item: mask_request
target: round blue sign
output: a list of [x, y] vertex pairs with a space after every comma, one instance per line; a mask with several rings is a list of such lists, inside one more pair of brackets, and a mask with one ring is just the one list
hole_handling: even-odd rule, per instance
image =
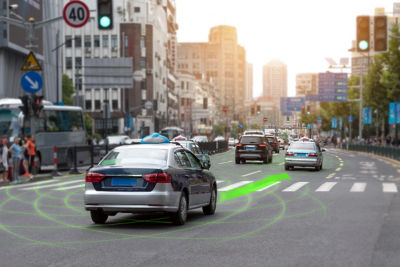
[[39, 91], [42, 87], [42, 78], [40, 74], [36, 72], [32, 71], [24, 74], [21, 79], [21, 86], [23, 89], [25, 91], [29, 93], [35, 93]]

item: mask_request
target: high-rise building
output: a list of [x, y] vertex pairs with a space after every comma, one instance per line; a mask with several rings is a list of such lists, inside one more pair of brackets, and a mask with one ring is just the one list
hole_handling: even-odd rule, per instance
[[238, 45], [236, 27], [222, 25], [211, 28], [209, 36], [209, 41], [206, 43], [178, 43], [178, 71], [186, 71], [198, 77], [205, 75], [207, 79], [211, 79], [214, 84], [217, 98], [219, 98], [221, 105], [227, 107], [227, 111], [224, 116], [218, 116], [221, 120], [225, 122], [229, 119], [240, 120], [244, 113], [244, 100], [246, 96], [246, 86], [247, 88], [246, 77], [247, 67], [245, 50], [242, 46]]
[[[296, 75], [296, 96], [299, 96], [304, 97], [307, 95], [316, 95], [319, 93], [318, 90], [318, 73], [301, 73]], [[307, 102], [307, 111], [309, 111], [312, 113], [316, 113], [317, 110], [319, 106], [319, 102]]]
[[247, 63], [246, 76], [247, 81], [246, 94], [246, 100], [248, 101], [252, 100], [253, 96], [253, 64]]
[[287, 65], [282, 62], [278, 60], [273, 60], [263, 66], [263, 96], [269, 97], [273, 97], [274, 101], [279, 104], [281, 97], [287, 97]]

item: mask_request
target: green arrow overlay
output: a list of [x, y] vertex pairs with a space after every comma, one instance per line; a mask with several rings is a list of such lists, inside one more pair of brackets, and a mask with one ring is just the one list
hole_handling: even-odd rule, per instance
[[219, 192], [219, 203], [223, 202], [243, 196], [251, 193], [266, 187], [280, 181], [285, 179], [287, 180], [291, 180], [291, 178], [288, 174], [284, 173], [285, 174], [272, 175], [267, 177], [263, 179], [250, 184], [245, 185], [241, 187], [237, 188], [227, 191]]

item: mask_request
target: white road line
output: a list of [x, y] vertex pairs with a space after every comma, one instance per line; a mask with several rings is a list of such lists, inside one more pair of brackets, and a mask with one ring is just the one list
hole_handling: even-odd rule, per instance
[[218, 190], [219, 191], [227, 191], [243, 186], [247, 184], [252, 183], [252, 181], [241, 181], [236, 183], [235, 183], [231, 185], [224, 187]]
[[3, 187], [0, 188], [0, 190], [6, 189], [9, 188], [18, 188], [30, 186], [39, 184], [41, 185], [51, 183], [59, 182], [59, 180], [50, 180], [46, 181], [42, 181], [31, 183], [24, 184], [18, 185], [11, 185]]
[[295, 183], [286, 188], [287, 189], [282, 190], [282, 192], [294, 192], [298, 190], [302, 187], [309, 183], [310, 182], [298, 182], [296, 183]]
[[350, 190], [350, 192], [364, 192], [366, 187], [366, 183], [356, 183], [358, 182], [354, 183]]
[[338, 183], [336, 182], [325, 182], [325, 183], [320, 186], [320, 187], [316, 189], [316, 192], [328, 192]]
[[234, 161], [226, 161], [228, 162], [217, 163], [219, 164], [221, 164], [219, 165], [230, 163]]
[[266, 190], [267, 189], [280, 183], [280, 181], [279, 181], [275, 183], [261, 189], [257, 190], [257, 192], [261, 192]]
[[81, 184], [73, 186], [65, 187], [64, 187], [53, 189], [53, 190], [57, 191], [61, 191], [73, 189], [84, 187], [85, 184], [83, 183]]
[[219, 184], [225, 182], [224, 180], [216, 180], [216, 183]]
[[82, 180], [76, 180], [74, 181], [64, 182], [60, 182], [56, 184], [45, 185], [41, 186], [35, 186], [26, 188], [22, 188], [18, 190], [30, 190], [39, 189], [55, 187], [60, 186], [72, 184], [77, 183], [82, 183]]
[[254, 174], [262, 172], [260, 171], [261, 170], [257, 171], [243, 175], [242, 176], [242, 177], [246, 177], [251, 175]]
[[397, 187], [395, 183], [382, 183], [383, 191], [385, 193], [397, 193], [398, 191]]

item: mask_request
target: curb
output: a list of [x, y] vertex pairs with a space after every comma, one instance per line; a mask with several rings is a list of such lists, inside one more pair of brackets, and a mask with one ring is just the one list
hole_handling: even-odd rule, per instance
[[394, 164], [400, 165], [400, 161], [390, 158], [378, 155], [371, 153], [355, 151], [348, 150], [342, 149], [337, 149], [338, 151], [343, 152], [351, 153], [365, 156], [372, 157], [388, 161]]

